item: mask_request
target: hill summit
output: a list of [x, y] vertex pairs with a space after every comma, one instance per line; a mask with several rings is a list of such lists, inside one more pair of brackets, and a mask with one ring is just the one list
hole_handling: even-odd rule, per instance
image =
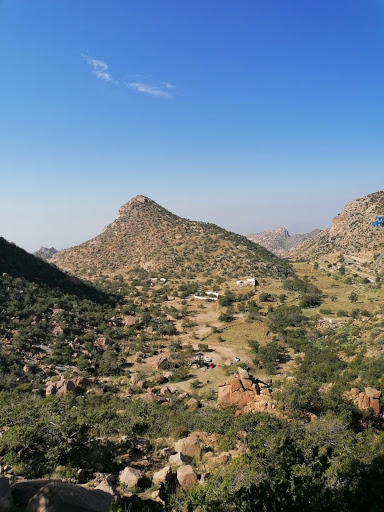
[[138, 268], [165, 274], [184, 274], [185, 272], [240, 276], [253, 275], [271, 275], [292, 273], [289, 265], [281, 260], [264, 248], [250, 241], [245, 237], [225, 230], [213, 224], [188, 220], [177, 216], [147, 197], [138, 195], [122, 206], [119, 210], [116, 220], [106, 227], [100, 235], [76, 247], [64, 250], [54, 255], [52, 261], [58, 266], [77, 275], [85, 276], [92, 279], [98, 277], [102, 273], [107, 277], [124, 274]]
[[290, 254], [294, 259], [311, 260], [327, 256], [351, 255], [371, 258], [376, 253], [380, 253], [384, 251], [384, 230], [379, 231], [372, 227], [372, 223], [378, 215], [384, 215], [384, 192], [380, 191], [354, 200], [344, 206], [342, 212], [333, 218], [331, 227], [321, 231], [319, 234], [295, 248]]
[[251, 233], [247, 235], [248, 239], [261, 245], [280, 257], [288, 257], [289, 251], [302, 243], [306, 240], [311, 238], [318, 234], [321, 230], [319, 229], [314, 230], [309, 233], [291, 235], [286, 228], [282, 227], [277, 228], [257, 233]]

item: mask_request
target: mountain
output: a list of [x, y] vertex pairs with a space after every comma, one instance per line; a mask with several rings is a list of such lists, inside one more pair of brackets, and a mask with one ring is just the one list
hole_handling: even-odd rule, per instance
[[54, 254], [55, 254], [58, 252], [55, 248], [51, 247], [52, 248], [47, 248], [43, 246], [41, 246], [39, 250], [33, 253], [34, 255], [35, 256], [40, 258], [46, 261], [50, 260]]
[[149, 198], [139, 195], [125, 204], [119, 209], [117, 219], [105, 228], [101, 234], [79, 246], [61, 251], [53, 256], [52, 261], [61, 268], [74, 274], [94, 279], [103, 274], [109, 277], [124, 274], [134, 269], [141, 268], [153, 273], [170, 274], [203, 273], [226, 276], [277, 275], [291, 273], [289, 265], [259, 245], [252, 242], [245, 237], [225, 230], [213, 224], [193, 221], [179, 217], [168, 211]]
[[318, 234], [322, 230], [317, 229], [305, 234], [296, 234], [291, 236], [286, 228], [282, 227], [278, 227], [277, 229], [271, 230], [267, 230], [257, 233], [251, 233], [246, 235], [248, 239], [266, 248], [278, 256], [283, 257], [288, 257], [289, 251], [302, 243]]
[[380, 191], [351, 201], [345, 206], [340, 214], [333, 218], [331, 227], [323, 230], [314, 237], [292, 250], [290, 254], [292, 258], [303, 260], [315, 260], [327, 256], [352, 255], [372, 258], [373, 255], [384, 251], [384, 230], [379, 231], [372, 227], [372, 221], [379, 215], [384, 215], [384, 192]]

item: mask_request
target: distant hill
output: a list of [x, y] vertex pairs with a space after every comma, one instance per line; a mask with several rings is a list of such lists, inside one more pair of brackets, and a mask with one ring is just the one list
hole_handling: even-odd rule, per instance
[[300, 260], [313, 260], [324, 257], [348, 254], [358, 256], [371, 258], [375, 254], [380, 253], [384, 251], [384, 230], [378, 231], [371, 224], [377, 215], [384, 215], [384, 192], [380, 191], [354, 200], [345, 206], [340, 214], [333, 218], [331, 227], [323, 230], [314, 237], [293, 249], [290, 254], [293, 258]]
[[257, 233], [251, 233], [246, 235], [248, 239], [266, 248], [278, 256], [283, 257], [288, 257], [289, 251], [302, 243], [318, 234], [322, 230], [317, 229], [305, 234], [296, 234], [291, 236], [286, 228], [280, 227], [273, 230], [267, 230]]
[[55, 254], [58, 252], [55, 248], [51, 247], [52, 248], [47, 248], [43, 246], [41, 246], [39, 250], [33, 253], [34, 255], [35, 256], [40, 258], [46, 261], [50, 260], [54, 254]]
[[14, 244], [9, 242], [0, 236], [0, 275], [3, 275], [3, 279], [0, 283], [4, 283], [4, 278], [11, 279], [20, 279], [24, 282], [29, 283], [33, 283], [42, 289], [54, 291], [55, 295], [62, 295], [67, 294], [75, 296], [82, 299], [87, 299], [99, 302], [106, 302], [109, 298], [103, 293], [83, 282], [79, 279], [69, 275], [52, 265], [32, 255]]
[[142, 196], [137, 196], [121, 207], [116, 220], [105, 228], [102, 233], [93, 239], [76, 247], [64, 250], [54, 255], [52, 261], [63, 269], [77, 275], [95, 279], [102, 273], [109, 277], [126, 273], [131, 270], [139, 268], [168, 275], [186, 275], [186, 273], [204, 273], [208, 276], [216, 274], [224, 276], [281, 275], [293, 272], [289, 265], [261, 246], [252, 242], [245, 237], [225, 230], [213, 224], [193, 221], [179, 217], [168, 211], [149, 198]]

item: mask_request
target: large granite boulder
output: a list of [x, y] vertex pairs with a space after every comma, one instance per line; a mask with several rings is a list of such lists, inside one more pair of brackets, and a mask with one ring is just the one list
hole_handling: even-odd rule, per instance
[[25, 512], [110, 512], [112, 498], [111, 495], [99, 490], [87, 490], [83, 487], [61, 482], [52, 482], [41, 488], [30, 500]]

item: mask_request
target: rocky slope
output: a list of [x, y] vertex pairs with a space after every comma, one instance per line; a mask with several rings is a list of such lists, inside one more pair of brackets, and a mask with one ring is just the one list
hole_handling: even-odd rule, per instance
[[213, 224], [192, 221], [178, 217], [145, 196], [137, 196], [121, 207], [116, 220], [105, 228], [99, 236], [79, 246], [62, 251], [52, 257], [52, 261], [61, 268], [75, 274], [95, 279], [102, 273], [108, 277], [126, 273], [131, 270], [139, 268], [155, 273], [185, 276], [188, 272], [239, 276], [254, 275], [279, 275], [292, 272], [288, 265], [264, 248], [250, 241], [245, 237], [227, 231]]
[[34, 255], [35, 256], [40, 258], [46, 261], [50, 260], [54, 254], [55, 254], [58, 252], [55, 248], [51, 247], [52, 248], [47, 248], [43, 246], [41, 246], [39, 250], [33, 253]]
[[354, 200], [349, 203], [345, 206], [340, 214], [333, 218], [331, 227], [323, 230], [314, 237], [295, 248], [290, 252], [290, 256], [299, 260], [315, 260], [319, 258], [331, 256], [336, 257], [342, 255], [351, 255], [372, 258], [373, 255], [384, 251], [384, 230], [378, 231], [371, 224], [377, 215], [384, 215], [384, 192], [380, 191]]
[[290, 249], [293, 249], [307, 240], [317, 235], [322, 230], [318, 229], [314, 230], [309, 233], [290, 235], [287, 229], [283, 227], [271, 230], [267, 230], [257, 233], [251, 233], [246, 235], [248, 239], [264, 247], [278, 256], [283, 257], [288, 257]]

